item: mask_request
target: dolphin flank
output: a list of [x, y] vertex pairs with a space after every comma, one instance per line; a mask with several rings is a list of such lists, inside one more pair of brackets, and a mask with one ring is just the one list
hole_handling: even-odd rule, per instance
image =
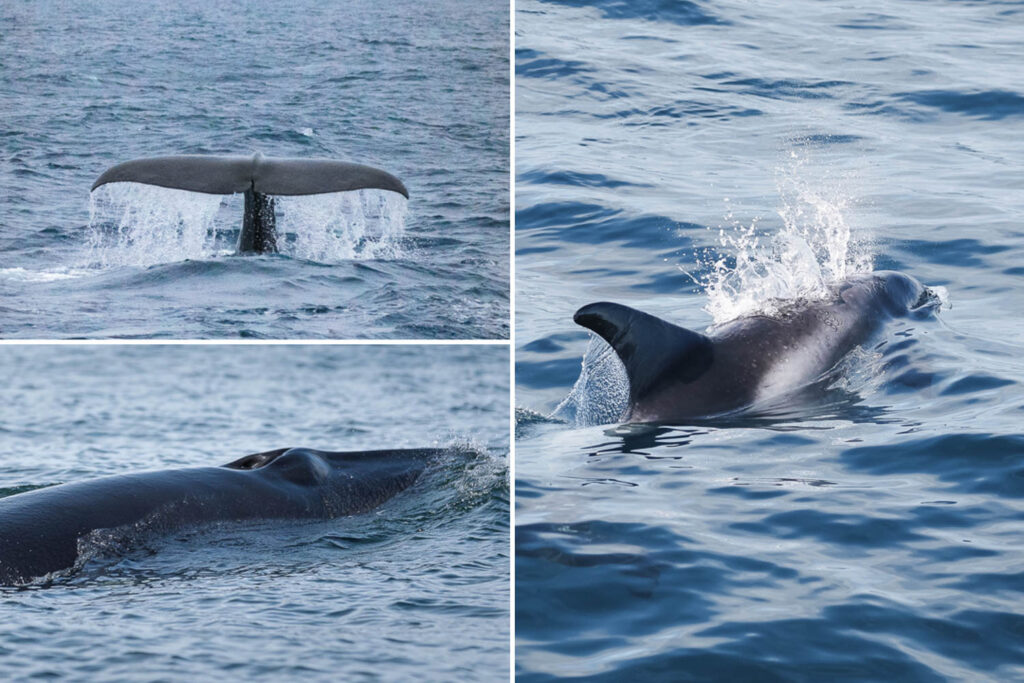
[[301, 448], [288, 448], [250, 455], [220, 467], [198, 467], [118, 475], [38, 489], [0, 499], [0, 585], [19, 585], [51, 573], [73, 568], [78, 560], [80, 541], [93, 531], [137, 525], [160, 533], [211, 522], [265, 519], [327, 519], [369, 511], [414, 484], [430, 463], [446, 451], [439, 449], [411, 449], [350, 452], [330, 452]]
[[625, 366], [629, 382], [629, 407], [622, 419], [634, 422], [664, 422], [720, 415], [753, 406], [758, 402], [820, 381], [850, 350], [867, 342], [888, 320], [936, 305], [934, 294], [911, 276], [889, 270], [852, 276], [836, 283], [828, 300], [795, 302], [777, 315], [746, 315], [717, 327], [711, 335], [697, 333], [623, 305], [604, 302], [590, 304], [577, 310], [573, 321], [601, 336], [614, 350]]

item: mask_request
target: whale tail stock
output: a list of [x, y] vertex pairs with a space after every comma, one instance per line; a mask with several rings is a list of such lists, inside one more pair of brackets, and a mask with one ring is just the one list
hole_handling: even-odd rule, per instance
[[115, 165], [103, 173], [92, 186], [92, 190], [109, 183], [132, 182], [210, 194], [245, 193], [245, 212], [239, 243], [239, 252], [277, 252], [276, 222], [273, 196], [293, 196], [368, 189], [380, 189], [399, 193], [408, 198], [408, 191], [398, 178], [382, 170], [359, 164], [322, 159], [293, 159], [265, 157], [258, 152], [251, 157], [187, 155], [138, 159]]
[[611, 346], [625, 366], [630, 386], [630, 399], [633, 403], [657, 391], [663, 381], [687, 382], [695, 380], [710, 367], [713, 357], [712, 342], [706, 336], [667, 322], [659, 318], [623, 305], [599, 301], [580, 308], [574, 315], [574, 322], [595, 332]]

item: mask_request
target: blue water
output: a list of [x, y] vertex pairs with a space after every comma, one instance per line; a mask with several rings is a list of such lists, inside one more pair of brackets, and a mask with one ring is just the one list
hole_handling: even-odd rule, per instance
[[[1006, 2], [772, 3], [522, 0], [516, 4], [517, 238], [516, 667], [524, 682], [566, 677], [696, 680], [1009, 680], [1024, 677], [1024, 390], [1024, 192], [1024, 73], [1012, 66], [1024, 60], [1024, 5]], [[845, 364], [838, 400], [787, 415], [646, 428], [615, 426], [619, 382], [605, 352], [571, 321], [575, 308], [595, 300], [619, 301], [698, 330], [782, 298], [805, 295], [829, 280], [870, 269], [904, 270], [938, 291], [945, 303], [935, 316], [897, 321]], [[573, 390], [586, 352], [589, 383]]]
[[[94, 337], [175, 338], [507, 338], [509, 333], [509, 206], [508, 3], [438, 2], [257, 2], [239, 6], [193, 0], [142, 7], [119, 0], [92, 3], [16, 0], [0, 6], [0, 254], [0, 336], [39, 338]], [[107, 167], [132, 158], [177, 154], [251, 154], [256, 150], [270, 156], [323, 157], [366, 163], [401, 177], [411, 194], [397, 250], [351, 256], [344, 251], [294, 250], [274, 256], [233, 257], [241, 216], [241, 199], [230, 200], [213, 228], [219, 238], [198, 251], [179, 244], [174, 220], [145, 228], [154, 243], [145, 259], [134, 253], [96, 257], [89, 237], [107, 223], [90, 226], [89, 187]], [[299, 224], [297, 233], [324, 226]]]
[[409, 489], [371, 513], [323, 522], [268, 522], [187, 530], [169, 537], [144, 538], [141, 545], [98, 553], [78, 572], [45, 586], [0, 590], [0, 676], [5, 680], [37, 678], [164, 680], [500, 680], [508, 677], [509, 621], [508, 350], [496, 347], [148, 346], [8, 346], [0, 350], [0, 496], [35, 486], [140, 470], [223, 464], [246, 454], [291, 445], [340, 450], [431, 446], [452, 447], [454, 454]]

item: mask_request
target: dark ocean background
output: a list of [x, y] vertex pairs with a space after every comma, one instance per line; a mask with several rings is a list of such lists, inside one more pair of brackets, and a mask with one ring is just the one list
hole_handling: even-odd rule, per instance
[[[230, 4], [189, 1], [146, 5], [114, 0], [92, 3], [15, 0], [0, 7], [0, 336], [30, 338], [107, 337], [150, 338], [507, 338], [509, 333], [509, 207], [508, 4], [444, 0], [436, 2], [260, 2]], [[384, 239], [339, 216], [327, 195], [304, 200], [313, 210], [292, 212], [287, 248], [277, 256], [233, 256], [242, 214], [241, 197], [228, 198], [218, 214], [216, 197], [171, 191], [133, 198], [127, 221], [122, 207], [90, 214], [90, 186], [107, 167], [133, 158], [179, 154], [252, 154], [258, 150], [268, 156], [323, 157], [374, 165], [400, 177], [411, 192], [404, 221], [389, 220]]]
[[490, 346], [103, 346], [5, 346], [0, 352], [0, 497], [38, 486], [146, 470], [223, 464], [249, 454], [292, 445], [334, 450], [441, 447], [452, 451], [414, 485], [369, 513], [327, 521], [219, 524], [164, 536], [140, 534], [135, 544], [116, 550], [100, 550], [79, 571], [46, 585], [0, 589], [0, 679], [56, 678], [78, 680], [507, 680], [509, 663], [509, 371], [507, 349]]
[[[600, 0], [520, 0], [517, 4], [517, 233], [516, 668], [523, 682], [572, 677], [600, 680], [1020, 680], [1024, 675], [1024, 212], [1024, 9], [1020, 2], [620, 2]], [[846, 360], [834, 403], [799, 406], [788, 415], [646, 428], [615, 426], [623, 388], [614, 359], [571, 320], [575, 309], [594, 300], [620, 301], [696, 330], [760, 308], [774, 297], [812, 296], [845, 274], [883, 269], [903, 270], [935, 289], [944, 303], [936, 315], [890, 324], [872, 347]]]

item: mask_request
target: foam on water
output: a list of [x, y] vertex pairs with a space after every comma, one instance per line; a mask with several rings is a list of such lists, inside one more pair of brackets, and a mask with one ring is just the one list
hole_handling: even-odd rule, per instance
[[60, 267], [39, 271], [28, 270], [21, 267], [14, 267], [10, 268], [0, 268], [0, 278], [16, 281], [31, 282], [50, 282], [73, 279], [88, 274], [89, 271], [83, 269]]
[[718, 227], [718, 251], [706, 253], [698, 259], [710, 271], [701, 280], [709, 299], [704, 308], [718, 324], [752, 313], [777, 314], [779, 302], [797, 299], [818, 299], [828, 295], [830, 284], [852, 274], [872, 271], [870, 240], [863, 231], [854, 231], [848, 221], [852, 200], [847, 177], [830, 178], [828, 172], [821, 176], [819, 168], [807, 169], [807, 159], [791, 151], [789, 162], [776, 171], [776, 183], [781, 205], [776, 211], [781, 222], [753, 220], [746, 224], [735, 218], [731, 207], [727, 212], [724, 225]]
[[[233, 253], [243, 216], [239, 210], [222, 210], [225, 197], [134, 183], [112, 183], [100, 187], [90, 195], [87, 267], [145, 266], [189, 260], [198, 260]], [[397, 193], [378, 190], [357, 191], [294, 197], [275, 197], [280, 252], [292, 257], [323, 262], [358, 259], [393, 258], [400, 255], [407, 201]]]

